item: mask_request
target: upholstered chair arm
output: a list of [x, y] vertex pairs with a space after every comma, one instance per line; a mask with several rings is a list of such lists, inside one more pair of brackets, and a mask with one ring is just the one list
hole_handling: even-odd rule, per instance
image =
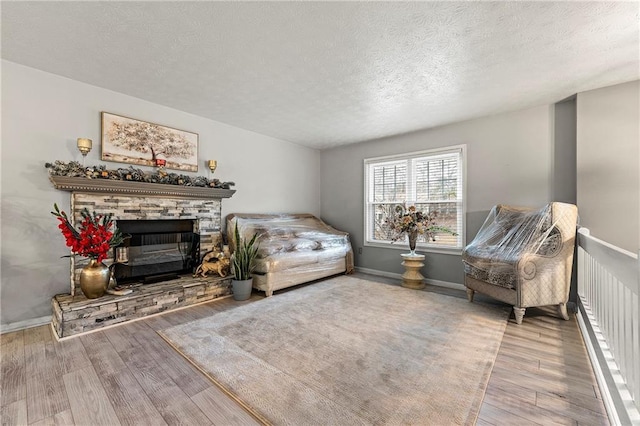
[[518, 295], [519, 307], [523, 307], [566, 303], [568, 298], [570, 281], [566, 280], [567, 270], [566, 271], [567, 264], [566, 259], [562, 256], [548, 257], [530, 253], [525, 255], [518, 261], [517, 265]]

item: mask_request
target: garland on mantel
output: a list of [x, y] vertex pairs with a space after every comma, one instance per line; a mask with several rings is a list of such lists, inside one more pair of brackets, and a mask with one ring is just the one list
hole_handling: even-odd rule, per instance
[[228, 189], [236, 184], [233, 182], [222, 182], [218, 179], [211, 179], [201, 176], [192, 176], [174, 173], [168, 173], [162, 169], [156, 172], [146, 173], [131, 166], [128, 168], [119, 168], [115, 170], [108, 170], [104, 165], [84, 167], [81, 163], [75, 161], [67, 162], [57, 160], [53, 163], [45, 163], [45, 166], [48, 170], [50, 176], [82, 177], [90, 179], [101, 179], [140, 182], [155, 183], [173, 185], [204, 187], [208, 187], [222, 189]]

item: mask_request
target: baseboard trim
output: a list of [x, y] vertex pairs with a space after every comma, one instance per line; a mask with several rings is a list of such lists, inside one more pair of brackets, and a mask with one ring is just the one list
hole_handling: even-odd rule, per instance
[[41, 317], [0, 325], [0, 334], [3, 334], [16, 331], [27, 329], [39, 326], [44, 325], [51, 322], [51, 315]]
[[356, 266], [355, 268], [356, 272], [366, 273], [367, 274], [379, 276], [387, 278], [391, 278], [401, 280], [402, 278], [401, 274], [383, 271], [372, 269], [360, 267]]
[[[395, 279], [402, 280], [402, 275], [398, 273], [395, 273], [367, 268], [359, 267], [356, 266], [355, 269], [358, 272], [389, 278]], [[425, 283], [431, 285], [459, 290], [466, 290], [463, 284], [431, 279], [424, 279]]]
[[430, 279], [424, 279], [427, 284], [448, 288], [465, 291], [467, 289], [466, 288], [463, 284], [445, 281]]

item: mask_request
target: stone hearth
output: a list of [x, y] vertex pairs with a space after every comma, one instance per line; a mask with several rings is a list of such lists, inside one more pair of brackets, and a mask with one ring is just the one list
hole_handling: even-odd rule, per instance
[[137, 284], [132, 287], [133, 293], [123, 296], [106, 295], [97, 299], [88, 299], [82, 295], [74, 296], [68, 294], [55, 296], [52, 300], [53, 313], [52, 324], [56, 333], [59, 338], [67, 337], [155, 314], [164, 312], [213, 300], [231, 294], [231, 280], [227, 278], [214, 277], [208, 278], [194, 278], [188, 276], [178, 279], [155, 284]]

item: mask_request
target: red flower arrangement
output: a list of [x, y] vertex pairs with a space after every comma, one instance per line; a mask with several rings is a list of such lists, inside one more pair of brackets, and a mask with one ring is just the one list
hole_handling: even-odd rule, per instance
[[71, 251], [75, 254], [94, 259], [101, 262], [107, 258], [108, 251], [112, 248], [120, 244], [126, 237], [122, 234], [120, 230], [114, 227], [111, 214], [101, 215], [94, 213], [90, 213], [86, 208], [81, 211], [82, 221], [78, 229], [71, 224], [67, 215], [64, 211], [60, 211], [56, 203], [54, 206], [55, 211], [50, 212], [60, 221], [58, 226], [66, 240], [66, 245], [71, 248]]

